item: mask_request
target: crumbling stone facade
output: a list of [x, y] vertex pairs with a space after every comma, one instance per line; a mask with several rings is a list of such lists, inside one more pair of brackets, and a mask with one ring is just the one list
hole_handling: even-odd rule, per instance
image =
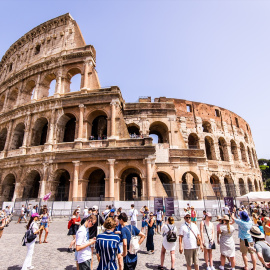
[[[254, 144], [250, 128], [246, 121], [234, 113], [216, 106], [172, 98], [160, 97], [151, 102], [151, 97], [140, 98], [138, 103], [125, 103], [119, 87], [101, 88], [96, 70], [96, 51], [92, 45], [86, 45], [77, 23], [68, 13], [42, 24], [31, 30], [13, 44], [5, 54], [0, 63], [0, 200], [5, 201], [26, 198], [41, 198], [50, 191], [54, 200], [79, 200], [103, 198], [113, 200], [135, 200], [150, 199], [154, 196], [173, 196], [179, 199], [200, 199], [215, 196], [237, 196], [252, 190], [262, 190], [263, 187]], [[70, 85], [75, 74], [81, 76], [81, 81], [76, 92], [71, 92]], [[158, 143], [154, 143], [151, 136], [156, 136]]]

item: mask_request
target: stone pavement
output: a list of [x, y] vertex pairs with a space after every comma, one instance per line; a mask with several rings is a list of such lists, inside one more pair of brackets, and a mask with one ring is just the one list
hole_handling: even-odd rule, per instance
[[[74, 253], [67, 253], [67, 248], [71, 240], [71, 236], [67, 236], [67, 231], [68, 218], [63, 218], [61, 219], [54, 219], [50, 226], [49, 230], [48, 243], [36, 244], [33, 257], [33, 264], [37, 270], [76, 270], [74, 258]], [[0, 240], [0, 270], [20, 270], [23, 264], [26, 254], [28, 248], [21, 246], [21, 240], [24, 234], [26, 223], [16, 224], [13, 220], [9, 226], [10, 227], [5, 228], [2, 238]], [[160, 262], [160, 253], [162, 242], [162, 235], [155, 235], [154, 237], [156, 253], [152, 255], [147, 254], [145, 245], [146, 241], [142, 244], [142, 248], [138, 256], [137, 270], [148, 269], [157, 269]], [[243, 267], [242, 258], [239, 249], [239, 242], [236, 231], [234, 236], [236, 243], [236, 269], [240, 269]], [[186, 269], [184, 255], [180, 255], [178, 251], [178, 244], [177, 242], [176, 253], [176, 260], [175, 269]], [[213, 250], [214, 264], [217, 270], [218, 268], [220, 260], [219, 248], [217, 245], [217, 250]], [[206, 269], [202, 252], [200, 252], [200, 269]], [[165, 260], [165, 266], [170, 270], [170, 257], [168, 251]], [[258, 270], [264, 269], [258, 260], [257, 265]], [[94, 255], [94, 270], [97, 266], [97, 261]], [[182, 222], [177, 221], [175, 226], [179, 227]], [[229, 265], [225, 265], [225, 269], [230, 269]], [[249, 264], [249, 269], [251, 269], [253, 265]]]

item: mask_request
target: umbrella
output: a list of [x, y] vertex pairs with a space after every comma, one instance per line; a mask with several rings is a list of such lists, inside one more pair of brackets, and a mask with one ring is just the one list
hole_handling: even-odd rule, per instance
[[44, 196], [43, 199], [45, 201], [46, 201], [50, 198], [51, 194], [51, 192], [50, 192]]
[[235, 198], [240, 201], [268, 201], [266, 202], [270, 201], [270, 192], [268, 191], [265, 191], [261, 192], [251, 192], [240, 197]]

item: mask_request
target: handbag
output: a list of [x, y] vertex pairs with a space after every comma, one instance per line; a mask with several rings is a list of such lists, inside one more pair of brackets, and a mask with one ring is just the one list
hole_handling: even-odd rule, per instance
[[191, 228], [192, 227], [187, 225], [189, 224], [186, 223], [187, 227], [191, 230], [194, 235], [196, 239], [197, 245], [198, 247], [201, 246], [201, 241], [200, 237], [197, 237]]
[[25, 243], [30, 243], [36, 239], [37, 235], [33, 233], [32, 226], [33, 228], [33, 224], [25, 233], [25, 234], [22, 240], [22, 246], [24, 246], [27, 244]]
[[205, 229], [209, 242], [209, 248], [212, 249], [216, 249], [216, 246], [214, 240], [212, 244], [211, 245], [211, 241], [209, 237], [207, 229], [205, 223], [204, 224]]

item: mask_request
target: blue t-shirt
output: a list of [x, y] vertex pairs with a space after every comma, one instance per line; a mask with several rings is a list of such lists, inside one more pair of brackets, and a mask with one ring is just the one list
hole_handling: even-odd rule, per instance
[[[128, 225], [122, 228], [122, 239], [127, 239], [127, 252], [129, 249], [129, 246], [131, 238], [131, 231], [133, 236], [134, 235], [137, 236], [140, 232], [140, 231], [137, 227], [130, 225]], [[126, 257], [124, 257], [124, 263], [129, 263], [136, 262], [137, 260], [137, 254], [131, 254], [128, 252]]]
[[117, 225], [114, 231], [114, 232], [119, 231], [121, 232], [121, 234], [118, 234], [116, 235], [120, 236], [120, 242], [124, 241], [123, 240], [122, 237], [122, 227], [120, 223], [119, 225]]
[[235, 223], [238, 225], [238, 229], [239, 233], [238, 232], [238, 237], [243, 240], [246, 239], [249, 241], [247, 242], [253, 242], [253, 240], [251, 236], [248, 232], [248, 230], [250, 230], [253, 225], [253, 221], [252, 223], [251, 219], [247, 222], [239, 219], [235, 219]]

